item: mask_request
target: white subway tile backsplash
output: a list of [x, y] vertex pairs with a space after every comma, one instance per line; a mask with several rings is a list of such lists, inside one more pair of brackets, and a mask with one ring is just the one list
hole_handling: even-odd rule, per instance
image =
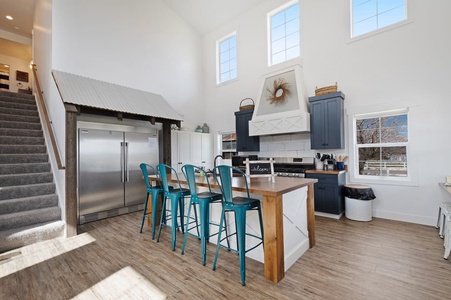
[[285, 144], [285, 149], [288, 151], [293, 150], [295, 151], [304, 150], [304, 142], [302, 141], [292, 141]]
[[273, 142], [275, 143], [271, 143], [267, 144], [268, 151], [273, 151], [271, 152], [278, 151], [285, 151], [285, 144], [283, 143], [277, 142]]
[[276, 135], [273, 137], [273, 141], [276, 142], [282, 143], [287, 142], [291, 140], [290, 135]]
[[260, 136], [260, 149], [259, 156], [262, 157], [315, 157], [315, 151], [310, 149], [310, 135], [307, 133], [297, 133], [293, 134], [282, 135], [268, 136]]

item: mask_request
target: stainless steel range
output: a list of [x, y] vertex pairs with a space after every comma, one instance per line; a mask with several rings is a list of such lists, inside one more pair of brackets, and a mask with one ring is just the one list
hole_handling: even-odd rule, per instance
[[292, 177], [305, 178], [305, 171], [311, 169], [315, 169], [315, 157], [302, 157], [304, 158], [294, 157], [289, 158], [283, 157], [275, 157], [274, 160], [274, 171], [277, 175], [283, 177]]

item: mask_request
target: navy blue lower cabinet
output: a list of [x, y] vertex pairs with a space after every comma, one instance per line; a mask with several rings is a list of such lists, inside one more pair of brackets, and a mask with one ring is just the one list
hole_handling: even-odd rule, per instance
[[306, 173], [306, 178], [314, 178], [318, 180], [314, 187], [315, 211], [329, 214], [338, 215], [342, 214], [345, 209], [344, 202], [345, 204], [344, 198], [343, 187], [346, 183], [346, 172], [338, 172], [328, 173]]

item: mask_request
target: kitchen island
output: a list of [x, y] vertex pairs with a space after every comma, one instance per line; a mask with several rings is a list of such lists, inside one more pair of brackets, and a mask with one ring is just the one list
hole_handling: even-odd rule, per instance
[[[314, 194], [314, 185], [318, 180], [312, 179], [281, 177], [276, 177], [274, 183], [266, 178], [252, 178], [248, 188], [253, 197], [258, 198], [262, 201], [264, 236], [264, 252], [261, 248], [262, 261], [258, 255], [250, 257], [264, 262], [264, 277], [276, 283], [283, 279], [286, 270], [309, 248], [313, 247], [315, 243]], [[246, 187], [243, 178], [234, 176], [232, 183], [233, 191], [246, 192]], [[199, 176], [198, 186], [207, 186], [207, 181], [204, 176]], [[209, 177], [211, 188], [218, 188], [217, 184], [213, 178]], [[178, 182], [174, 173], [168, 177], [168, 182]], [[180, 184], [186, 184], [185, 177], [179, 173]], [[156, 177], [152, 175], [149, 179], [155, 181]], [[250, 220], [248, 224], [250, 228], [255, 228], [254, 224], [249, 224]], [[216, 213], [212, 212], [212, 220]], [[248, 253], [255, 252], [258, 248]]]

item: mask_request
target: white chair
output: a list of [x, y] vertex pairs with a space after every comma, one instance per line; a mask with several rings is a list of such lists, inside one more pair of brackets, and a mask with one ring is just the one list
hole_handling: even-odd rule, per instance
[[439, 211], [438, 215], [437, 226], [435, 227], [439, 228], [439, 236], [443, 239], [446, 232], [447, 224], [446, 219], [450, 219], [451, 207], [451, 202], [442, 202], [439, 207]]
[[444, 255], [444, 259], [448, 259], [449, 256], [451, 251], [451, 220], [449, 217], [449, 213], [448, 216], [446, 218], [446, 229], [444, 239], [444, 244], [445, 250]]

